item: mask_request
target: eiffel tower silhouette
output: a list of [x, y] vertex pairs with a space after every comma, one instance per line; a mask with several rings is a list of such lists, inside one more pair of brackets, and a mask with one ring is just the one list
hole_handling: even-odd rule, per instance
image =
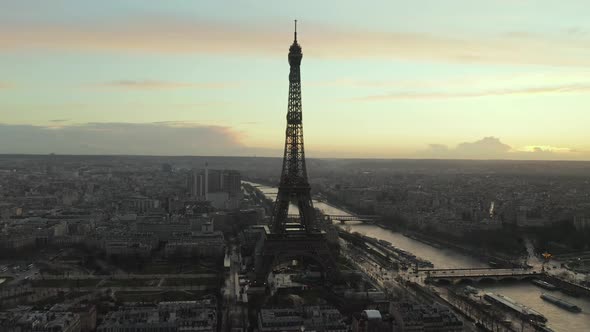
[[[327, 277], [336, 273], [336, 268], [327, 244], [325, 234], [318, 230], [307, 174], [304, 149], [302, 118], [301, 85], [300, 67], [302, 58], [302, 49], [297, 40], [297, 21], [295, 21], [294, 43], [290, 46], [288, 57], [290, 67], [289, 80], [289, 89], [286, 136], [282, 169], [278, 193], [274, 206], [270, 231], [265, 237], [263, 245], [256, 258], [256, 282], [264, 283], [272, 267], [278, 263], [295, 258], [306, 258], [311, 259], [321, 265]], [[291, 202], [297, 205], [299, 212], [299, 220], [290, 220], [288, 212]]]

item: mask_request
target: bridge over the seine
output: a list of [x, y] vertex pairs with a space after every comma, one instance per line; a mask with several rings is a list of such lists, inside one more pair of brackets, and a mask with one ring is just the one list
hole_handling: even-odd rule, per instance
[[520, 280], [538, 277], [542, 274], [536, 270], [518, 268], [510, 269], [486, 268], [460, 268], [456, 269], [424, 269], [418, 270], [426, 275], [426, 280], [433, 281], [456, 283], [464, 281], [469, 281], [476, 282], [488, 280], [490, 281], [509, 280]]
[[[372, 215], [339, 215], [323, 214], [324, 221], [336, 220], [343, 224], [347, 221], [360, 221], [366, 223], [374, 223], [378, 218], [378, 216]], [[289, 214], [288, 217], [290, 219], [299, 219], [299, 215]]]

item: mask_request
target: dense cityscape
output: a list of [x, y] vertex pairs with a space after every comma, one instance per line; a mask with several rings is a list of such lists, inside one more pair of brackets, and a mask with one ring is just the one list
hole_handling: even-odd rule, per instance
[[[543, 175], [543, 163], [526, 163], [516, 170], [498, 162], [450, 161], [442, 169], [439, 161], [406, 161], [310, 160], [314, 203], [341, 274], [326, 284], [317, 263], [286, 261], [274, 267], [267, 285], [255, 284], [255, 260], [271, 218], [277, 189], [263, 184], [277, 182], [279, 176], [264, 169], [281, 165], [279, 158], [59, 156], [4, 156], [0, 162], [2, 275], [2, 328], [26, 331], [123, 331], [150, 326], [159, 331], [181, 330], [222, 330], [255, 328], [268, 331], [307, 329], [343, 331], [376, 328], [389, 331], [461, 331], [477, 322], [496, 330], [540, 329], [536, 322], [465, 292], [465, 284], [473, 289], [534, 287], [529, 280], [545, 280], [582, 308], [590, 309], [588, 300], [587, 207], [588, 175], [584, 173], [584, 163], [552, 163], [551, 174]], [[498, 271], [524, 271], [535, 276], [520, 281], [484, 279], [474, 285], [468, 273], [455, 280], [443, 272], [450, 269], [473, 268], [473, 272]], [[433, 250], [451, 251], [449, 261], [458, 260], [457, 265], [446, 265], [393, 240], [374, 233], [377, 228]], [[572, 324], [569, 317], [559, 319], [549, 318], [549, 325]], [[473, 235], [486, 232], [484, 246], [472, 242]], [[573, 234], [554, 232], [555, 223], [571, 229]], [[570, 239], [577, 233], [584, 233], [584, 242], [574, 244]], [[507, 232], [511, 233], [511, 246], [503, 246]], [[548, 252], [553, 256], [544, 261], [542, 254]], [[564, 309], [554, 307], [558, 318]], [[571, 175], [571, 168], [580, 170], [578, 175]]]

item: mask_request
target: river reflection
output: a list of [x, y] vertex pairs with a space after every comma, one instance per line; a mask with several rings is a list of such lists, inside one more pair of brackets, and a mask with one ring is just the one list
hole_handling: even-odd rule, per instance
[[[557, 291], [550, 293], [567, 301], [576, 304], [582, 309], [582, 313], [572, 313], [542, 300], [539, 296], [544, 292], [549, 292], [533, 285], [526, 281], [513, 283], [503, 282], [492, 284], [478, 284], [474, 286], [484, 290], [508, 296], [517, 301], [542, 313], [548, 320], [548, 325], [556, 331], [567, 332], [590, 331], [590, 301], [585, 298], [574, 298]], [[359, 222], [347, 222], [346, 225], [338, 225], [352, 232], [358, 232], [362, 234], [391, 242], [395, 246], [408, 251], [421, 258], [431, 261], [436, 268], [453, 268], [484, 267], [488, 265], [474, 258], [452, 250], [436, 248], [405, 236], [401, 233], [393, 232], [375, 225], [364, 224]], [[326, 203], [314, 201], [314, 206], [326, 214], [337, 215], [348, 215], [348, 213]], [[268, 197], [272, 199], [276, 199], [277, 188], [258, 186], [261, 191]], [[297, 206], [290, 206], [290, 213], [297, 213]]]

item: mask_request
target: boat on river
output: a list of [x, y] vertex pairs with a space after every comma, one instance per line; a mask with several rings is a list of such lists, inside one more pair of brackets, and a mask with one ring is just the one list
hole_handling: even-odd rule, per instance
[[389, 247], [393, 246], [392, 245], [391, 243], [387, 241], [382, 239], [378, 239], [378, 242], [383, 245]]
[[543, 293], [540, 297], [544, 300], [569, 311], [578, 313], [582, 311], [581, 308], [576, 305], [575, 305], [564, 300], [556, 297], [552, 295]]
[[478, 294], [480, 291], [480, 289], [467, 285], [464, 289], [464, 292], [470, 294]]
[[556, 290], [557, 288], [558, 287], [554, 285], [542, 280], [538, 279], [533, 279], [531, 282], [537, 286], [549, 290]]
[[538, 331], [543, 332], [556, 332], [555, 330], [545, 325], [535, 325], [535, 329]]

